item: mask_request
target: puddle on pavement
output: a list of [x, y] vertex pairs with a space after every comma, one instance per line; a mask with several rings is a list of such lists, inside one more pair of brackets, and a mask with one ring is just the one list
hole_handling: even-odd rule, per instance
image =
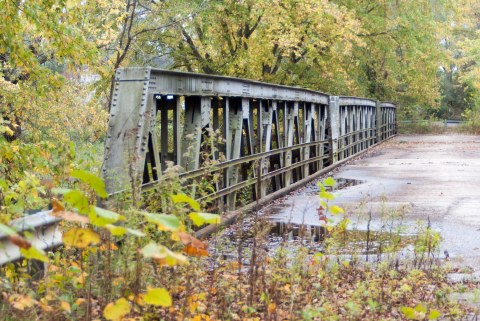
[[[361, 180], [345, 178], [335, 178], [335, 179], [337, 183], [334, 190], [337, 191], [348, 188], [349, 187], [356, 186], [367, 182], [365, 180]], [[313, 195], [319, 192], [319, 188], [315, 183], [305, 187], [305, 191], [309, 194]]]
[[326, 229], [322, 226], [310, 226], [294, 224], [290, 224], [281, 222], [275, 222], [270, 231], [269, 240], [276, 244], [283, 243], [300, 243], [306, 246], [313, 251], [325, 252], [327, 247], [330, 254], [347, 254], [372, 255], [398, 252], [413, 244], [416, 236], [396, 233], [375, 231], [353, 230], [349, 230], [339, 233], [327, 235]]
[[345, 178], [336, 178], [337, 184], [335, 188], [337, 190], [339, 190], [344, 189], [349, 187], [356, 186], [362, 184], [366, 182], [365, 180], [360, 180]]

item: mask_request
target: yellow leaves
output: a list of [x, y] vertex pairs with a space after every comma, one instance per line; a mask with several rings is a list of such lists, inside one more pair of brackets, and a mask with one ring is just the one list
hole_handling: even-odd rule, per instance
[[16, 294], [12, 294], [8, 299], [8, 301], [15, 309], [23, 311], [26, 309], [33, 307], [38, 302], [31, 297], [27, 295]]
[[339, 207], [340, 206], [333, 205], [328, 208], [330, 212], [334, 215], [336, 215], [340, 213], [344, 213], [344, 212], [343, 208]]
[[131, 308], [129, 302], [124, 298], [120, 298], [114, 303], [109, 303], [105, 308], [103, 314], [104, 316], [107, 320], [118, 321], [122, 319], [127, 315], [130, 313]]
[[61, 309], [69, 313], [71, 312], [71, 307], [69, 303], [65, 301], [61, 301], [60, 305]]
[[97, 233], [90, 229], [82, 228], [73, 228], [63, 234], [63, 241], [65, 245], [72, 247], [83, 248], [87, 248], [88, 246], [96, 244], [100, 242], [100, 237]]
[[133, 294], [128, 297], [129, 300], [140, 306], [144, 306], [145, 305], [144, 298], [145, 295], [141, 293], [135, 296]]
[[196, 315], [190, 320], [195, 321], [209, 321], [211, 320], [209, 315], [205, 314], [198, 314]]
[[147, 258], [152, 258], [162, 265], [174, 266], [176, 265], [187, 264], [187, 259], [184, 255], [170, 251], [169, 249], [162, 245], [159, 245], [155, 243], [151, 242], [143, 248], [140, 251], [143, 256]]
[[186, 203], [190, 205], [194, 211], [200, 211], [200, 206], [198, 202], [184, 194], [178, 194], [176, 195], [172, 195], [171, 198], [174, 203]]
[[193, 223], [197, 226], [201, 226], [207, 224], [219, 224], [221, 220], [220, 215], [207, 213], [195, 212], [193, 212], [189, 214], [189, 216]]
[[28, 259], [33, 259], [38, 260], [43, 262], [47, 262], [49, 261], [47, 256], [45, 252], [37, 247], [32, 246], [27, 249], [21, 248], [20, 251], [23, 256]]
[[190, 295], [187, 299], [187, 304], [191, 314], [193, 314], [197, 312], [202, 312], [206, 310], [206, 306], [205, 306], [204, 302], [206, 298], [206, 293], [204, 292], [200, 292], [202, 293]]
[[331, 201], [334, 200], [334, 195], [332, 193], [324, 191], [320, 191], [319, 193], [319, 197], [322, 199], [329, 200]]
[[144, 301], [145, 303], [157, 306], [168, 307], [172, 305], [172, 300], [170, 295], [168, 291], [164, 288], [153, 288], [148, 290], [144, 297]]
[[127, 232], [127, 228], [110, 224], [107, 224], [105, 227], [109, 230], [112, 235], [117, 236], [122, 236], [126, 234]]

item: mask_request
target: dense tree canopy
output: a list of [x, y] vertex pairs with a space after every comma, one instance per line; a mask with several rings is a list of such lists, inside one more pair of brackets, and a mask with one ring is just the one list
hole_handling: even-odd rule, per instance
[[339, 94], [357, 94], [409, 103], [418, 103], [432, 106], [439, 103], [439, 66], [446, 57], [441, 41], [456, 16], [450, 1], [307, 1], [231, 1], [209, 2], [204, 9], [187, 22], [170, 29], [170, 36], [165, 40], [174, 61], [173, 67], [195, 71], [233, 75], [307, 87]]
[[[48, 109], [58, 115], [63, 110], [52, 108], [51, 103], [69, 95], [70, 81], [82, 73], [97, 74], [101, 79], [95, 88], [97, 100], [90, 100], [90, 111], [94, 110], [94, 118], [100, 111], [99, 106], [108, 107], [113, 73], [117, 67], [132, 65], [157, 65], [161, 67], [244, 77], [273, 82], [307, 87], [336, 94], [360, 95], [395, 101], [407, 106], [415, 105], [433, 108], [447, 105], [449, 100], [470, 100], [467, 105], [472, 107], [471, 92], [479, 81], [475, 58], [478, 53], [476, 2], [468, 0], [371, 1], [333, 0], [217, 1], [193, 0], [145, 1], [141, 0], [83, 1], [5, 1], [0, 4], [4, 17], [0, 23], [1, 96], [4, 101], [2, 114], [27, 126], [42, 128], [42, 133], [48, 132], [49, 125], [41, 111]], [[81, 99], [77, 103], [81, 106], [85, 101]]]

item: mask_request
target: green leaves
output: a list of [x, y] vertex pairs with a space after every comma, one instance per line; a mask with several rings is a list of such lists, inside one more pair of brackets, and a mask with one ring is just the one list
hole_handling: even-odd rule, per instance
[[191, 198], [184, 194], [171, 195], [173, 203], [185, 203], [189, 204], [191, 208], [196, 212], [190, 212], [189, 217], [195, 226], [201, 226], [207, 224], [219, 224], [221, 220], [220, 216], [216, 214], [204, 213], [200, 212], [200, 207], [199, 203]]
[[326, 178], [322, 183], [325, 186], [331, 187], [333, 188], [336, 184], [337, 182], [331, 177]]
[[[407, 307], [402, 307], [401, 310], [407, 319], [412, 320], [424, 320], [428, 310], [423, 304], [418, 304], [415, 308]], [[435, 320], [441, 317], [441, 313], [437, 310], [431, 310], [428, 316], [428, 320]]]
[[316, 183], [319, 187], [320, 208], [318, 210], [319, 219], [320, 221], [324, 220], [326, 223], [332, 220], [327, 219], [326, 214], [329, 213], [333, 215], [337, 215], [345, 212], [341, 207], [334, 205], [329, 205], [329, 202], [335, 200], [335, 195], [331, 192], [327, 190], [327, 186], [331, 190], [333, 190], [337, 183], [332, 177], [328, 177], [321, 182]]
[[332, 193], [323, 191], [321, 191], [319, 192], [319, 196], [321, 199], [330, 200], [328, 201], [333, 201], [335, 197], [334, 196]]
[[67, 192], [63, 195], [63, 197], [64, 201], [68, 203], [74, 208], [75, 208], [81, 213], [87, 214], [89, 210], [89, 201], [87, 197], [82, 191], [78, 190], [71, 190]]
[[103, 227], [107, 225], [108, 224], [114, 223], [121, 220], [121, 221], [125, 221], [125, 217], [114, 212], [104, 209], [97, 207], [91, 207], [89, 215], [90, 222], [94, 225], [99, 227]]
[[172, 215], [162, 214], [142, 213], [146, 218], [148, 222], [150, 222], [156, 224], [160, 230], [171, 231], [177, 231], [180, 227], [181, 225], [179, 220], [176, 216]]
[[43, 262], [47, 262], [49, 261], [47, 256], [45, 252], [43, 250], [39, 249], [34, 246], [32, 246], [27, 249], [21, 248], [20, 247], [20, 251], [23, 256], [28, 259], [33, 259], [38, 260]]
[[5, 225], [1, 224], [0, 225], [0, 232], [3, 233], [8, 236], [12, 236], [16, 234], [16, 231], [9, 227]]
[[69, 174], [73, 177], [78, 179], [84, 183], [88, 185], [95, 191], [97, 195], [103, 198], [109, 197], [108, 196], [108, 194], [105, 189], [105, 185], [104, 181], [100, 178], [96, 176], [85, 171], [79, 170], [74, 170]]
[[201, 226], [207, 224], [219, 224], [221, 221], [220, 215], [207, 213], [195, 212], [193, 212], [189, 214], [189, 216], [193, 223], [197, 226]]
[[335, 205], [328, 207], [329, 212], [333, 214], [334, 215], [338, 215], [340, 213], [344, 213], [344, 210], [340, 207]]
[[171, 198], [174, 203], [186, 203], [190, 205], [192, 209], [196, 211], [200, 211], [200, 206], [198, 202], [184, 194], [179, 194], [175, 195], [172, 195]]
[[172, 299], [168, 291], [164, 288], [153, 288], [148, 290], [144, 297], [144, 302], [152, 305], [166, 307], [170, 307], [172, 304]]

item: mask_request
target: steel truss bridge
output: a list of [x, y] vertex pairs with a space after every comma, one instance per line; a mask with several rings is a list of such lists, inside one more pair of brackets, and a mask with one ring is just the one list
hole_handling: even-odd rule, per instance
[[203, 179], [212, 179], [213, 191], [206, 198], [229, 210], [245, 204], [245, 200], [240, 204], [238, 193], [250, 195], [248, 202], [261, 201], [297, 186], [317, 176], [341, 161], [347, 159], [396, 134], [396, 106], [391, 103], [377, 101], [366, 98], [334, 96], [311, 90], [229, 77], [171, 71], [149, 68], [127, 68], [117, 70], [104, 159], [103, 174], [110, 194], [140, 186], [144, 189], [155, 187], [170, 162], [183, 168], [181, 178], [191, 183]]

